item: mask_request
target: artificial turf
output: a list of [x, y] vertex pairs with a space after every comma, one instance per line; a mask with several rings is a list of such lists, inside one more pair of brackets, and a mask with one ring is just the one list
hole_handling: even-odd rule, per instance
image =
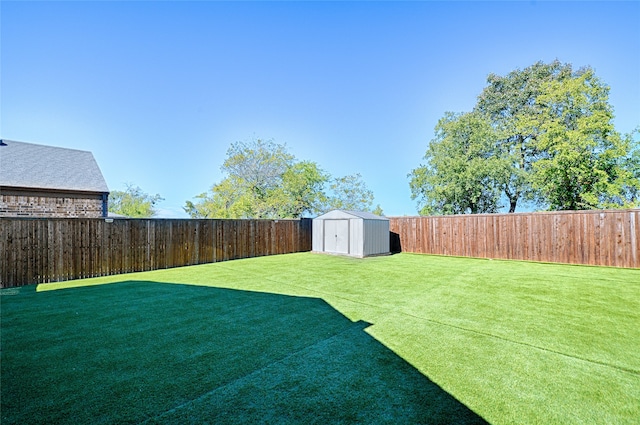
[[409, 254], [359, 259], [300, 253], [68, 282], [2, 290], [1, 423], [239, 423], [573, 423], [631, 424], [640, 422], [640, 270], [456, 258]]

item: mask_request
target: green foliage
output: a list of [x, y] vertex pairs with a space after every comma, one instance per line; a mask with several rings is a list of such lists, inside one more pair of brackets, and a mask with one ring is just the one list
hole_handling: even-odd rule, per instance
[[496, 154], [509, 164], [505, 174], [500, 182], [503, 194], [509, 202], [509, 212], [515, 212], [518, 202], [522, 200], [532, 200], [534, 196], [531, 181], [532, 164], [540, 154], [536, 144], [540, 131], [538, 124], [535, 119], [542, 111], [536, 100], [544, 91], [545, 84], [552, 81], [564, 81], [571, 76], [572, 68], [570, 64], [563, 64], [556, 60], [548, 64], [538, 62], [522, 70], [517, 69], [504, 76], [490, 74], [487, 79], [488, 84], [479, 96], [474, 111], [484, 115], [496, 131], [495, 138], [490, 142], [495, 146]]
[[282, 187], [280, 193], [284, 201], [279, 216], [282, 217], [301, 217], [307, 214], [311, 215], [321, 212], [325, 207], [327, 199], [324, 189], [325, 184], [329, 181], [330, 176], [320, 168], [315, 162], [307, 161], [302, 161], [294, 164], [283, 174], [283, 178]]
[[631, 136], [621, 137], [613, 125], [613, 111], [608, 102], [608, 87], [599, 80], [592, 69], [588, 67], [574, 71], [571, 65], [557, 61], [547, 64], [539, 62], [523, 70], [516, 70], [503, 77], [490, 74], [472, 114], [445, 114], [436, 127], [436, 137], [431, 143], [424, 158], [427, 162], [409, 173], [412, 198], [417, 199], [421, 214], [449, 214], [495, 212], [501, 207], [500, 200], [507, 199], [510, 212], [514, 212], [519, 202], [530, 201], [539, 207], [555, 210], [569, 210], [603, 208], [626, 208], [638, 205], [639, 182], [637, 145]]
[[633, 171], [624, 167], [624, 158], [629, 154], [630, 145], [614, 130], [612, 109], [608, 102], [608, 87], [604, 86], [591, 70], [587, 69], [578, 76], [561, 82], [555, 81], [545, 84], [545, 91], [535, 100], [543, 113], [535, 117], [541, 131], [537, 143], [538, 149], [544, 153], [533, 165], [533, 186], [541, 204], [547, 204], [551, 210], [572, 210], [606, 208], [626, 208], [633, 205], [624, 196], [624, 184], [631, 181]]
[[123, 191], [113, 191], [109, 194], [108, 205], [109, 212], [118, 214], [133, 218], [144, 218], [153, 217], [157, 212], [155, 207], [157, 203], [164, 199], [158, 194], [154, 195], [150, 195], [144, 192], [138, 187], [131, 184], [126, 184], [126, 189]]
[[490, 123], [477, 113], [458, 114], [446, 113], [436, 127], [436, 138], [432, 140], [424, 158], [426, 163], [412, 171], [410, 183], [413, 199], [419, 199], [420, 213], [424, 215], [437, 214], [492, 213], [499, 209], [500, 188], [499, 184], [504, 178], [505, 161], [495, 154], [495, 146], [491, 143], [496, 137]]
[[[374, 194], [369, 190], [359, 174], [333, 179], [313, 161], [299, 161], [287, 151], [286, 146], [259, 139], [251, 142], [241, 142], [233, 144], [227, 152], [227, 158], [220, 169], [228, 176], [207, 192], [196, 196], [196, 202], [187, 201], [184, 210], [193, 218], [298, 218], [311, 215], [317, 215], [331, 208], [345, 208], [370, 210]], [[326, 185], [332, 182], [329, 188], [330, 194], [327, 194]]]
[[332, 195], [329, 199], [328, 209], [339, 209], [357, 211], [371, 211], [374, 196], [372, 191], [368, 189], [360, 174], [358, 173], [334, 179], [330, 186]]
[[[213, 186], [210, 191], [196, 196], [197, 202], [187, 201], [184, 210], [194, 218], [280, 218], [300, 217], [306, 210], [296, 209], [285, 195], [285, 180], [287, 187], [294, 187], [294, 179], [300, 166], [295, 163], [295, 158], [287, 152], [286, 146], [258, 139], [250, 142], [238, 142], [231, 145], [227, 152], [227, 158], [220, 169], [229, 176]], [[307, 164], [310, 169], [316, 164]], [[322, 175], [321, 171], [317, 169], [317, 175]]]
[[202, 193], [196, 196], [197, 202], [186, 201], [184, 209], [192, 218], [233, 218], [244, 217], [250, 209], [248, 197], [248, 193], [239, 191], [232, 178], [228, 178], [213, 186], [209, 192]]
[[628, 154], [623, 159], [622, 167], [629, 172], [626, 180], [623, 184], [622, 194], [621, 198], [632, 205], [640, 205], [640, 127], [637, 127], [633, 132], [625, 136], [624, 142], [629, 146]]
[[277, 144], [270, 140], [266, 141], [259, 139], [252, 142], [238, 142], [231, 145], [227, 152], [227, 158], [220, 169], [234, 179], [232, 183], [240, 185], [243, 190], [250, 193], [252, 197], [259, 201], [265, 200], [271, 192], [282, 185], [283, 175], [293, 164], [294, 157], [287, 152], [285, 145]]

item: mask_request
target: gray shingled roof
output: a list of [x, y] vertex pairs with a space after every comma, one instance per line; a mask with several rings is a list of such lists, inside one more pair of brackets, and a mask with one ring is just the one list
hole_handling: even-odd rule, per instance
[[0, 186], [96, 192], [109, 192], [108, 188], [100, 169], [91, 152], [8, 140], [1, 140], [5, 144], [0, 147]]

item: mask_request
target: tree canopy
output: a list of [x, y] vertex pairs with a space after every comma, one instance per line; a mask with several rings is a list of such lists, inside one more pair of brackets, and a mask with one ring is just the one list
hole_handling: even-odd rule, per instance
[[542, 111], [537, 99], [545, 90], [545, 85], [552, 81], [564, 81], [572, 75], [572, 67], [568, 64], [563, 64], [556, 60], [548, 64], [538, 62], [522, 70], [517, 69], [504, 76], [490, 74], [487, 79], [487, 85], [479, 96], [474, 111], [483, 117], [497, 132], [490, 142], [494, 155], [499, 157], [509, 165], [500, 183], [503, 194], [509, 205], [509, 212], [515, 212], [519, 201], [533, 200], [534, 196], [531, 180], [532, 164], [540, 152], [535, 145], [540, 131], [535, 119]]
[[362, 178], [361, 174], [358, 173], [342, 177], [334, 178], [330, 186], [333, 195], [328, 199], [329, 209], [338, 209], [358, 211], [371, 211], [372, 205], [374, 198], [373, 192], [367, 188], [366, 184]]
[[233, 143], [227, 151], [227, 157], [221, 168], [226, 177], [219, 183], [214, 184], [209, 191], [195, 197], [195, 202], [187, 200], [184, 209], [192, 218], [297, 218], [319, 214], [331, 208], [349, 208], [370, 211], [373, 200], [373, 194], [367, 187], [360, 174], [356, 174], [338, 178], [333, 178], [316, 163], [311, 161], [300, 161], [287, 151], [286, 146], [270, 140], [257, 139], [252, 141]]
[[553, 81], [545, 85], [545, 91], [536, 99], [542, 111], [535, 121], [540, 131], [537, 146], [541, 154], [532, 166], [532, 185], [539, 202], [554, 210], [570, 210], [630, 207], [631, 199], [624, 199], [624, 186], [632, 178], [631, 171], [624, 166], [624, 158], [629, 154], [630, 144], [613, 128], [613, 109], [608, 102], [608, 87], [604, 86], [589, 68], [575, 77], [562, 82]]
[[426, 152], [423, 163], [409, 174], [412, 198], [418, 200], [421, 214], [495, 213], [506, 205], [513, 213], [521, 201], [530, 202], [538, 207], [553, 210], [608, 208], [622, 208], [637, 205], [640, 182], [637, 171], [638, 155], [631, 136], [622, 137], [613, 127], [613, 110], [608, 101], [609, 89], [589, 67], [573, 70], [571, 65], [555, 61], [548, 64], [539, 62], [523, 70], [516, 70], [503, 77], [491, 74], [472, 112], [455, 114], [447, 112], [435, 128], [435, 135]]
[[422, 201], [421, 214], [455, 214], [489, 212], [498, 212], [500, 197], [500, 184], [504, 179], [504, 171], [506, 167], [502, 158], [492, 155], [493, 149], [491, 142], [495, 137], [494, 131], [486, 120], [476, 113], [457, 114], [447, 113], [436, 125], [436, 136], [429, 146], [425, 155], [427, 164], [413, 170], [410, 184], [414, 200], [418, 196]]
[[164, 199], [158, 194], [154, 195], [150, 195], [144, 192], [140, 187], [130, 184], [126, 184], [126, 189], [123, 191], [113, 191], [109, 194], [108, 207], [109, 212], [118, 214], [133, 218], [146, 218], [155, 216], [157, 212], [156, 204]]

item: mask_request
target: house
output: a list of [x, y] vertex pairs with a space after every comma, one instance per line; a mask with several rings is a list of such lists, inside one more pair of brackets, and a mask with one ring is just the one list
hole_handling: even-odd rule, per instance
[[106, 217], [108, 213], [108, 200], [109, 190], [100, 169], [91, 152], [8, 140], [0, 140], [0, 217], [80, 217], [84, 218], [95, 217]]
[[358, 257], [363, 257], [390, 254], [390, 234], [389, 219], [366, 212], [338, 210], [333, 210], [313, 219], [312, 230], [312, 252], [318, 252], [336, 254]]

